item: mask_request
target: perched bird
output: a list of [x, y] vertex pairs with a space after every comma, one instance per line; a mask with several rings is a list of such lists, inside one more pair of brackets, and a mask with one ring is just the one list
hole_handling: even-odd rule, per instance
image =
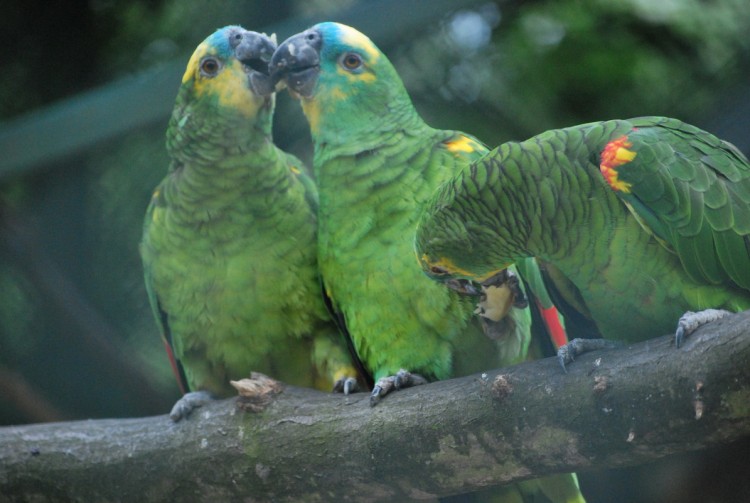
[[[273, 55], [271, 66], [272, 77], [285, 79], [288, 89], [299, 98], [310, 127], [314, 146], [314, 172], [319, 191], [319, 262], [325, 287], [336, 310], [340, 312], [360, 359], [377, 380], [371, 399], [373, 404], [391, 390], [436, 379], [445, 379], [521, 361], [526, 357], [530, 338], [529, 310], [513, 307], [522, 288], [509, 287], [507, 281], [492, 286], [506, 291], [495, 314], [502, 326], [494, 339], [486, 337], [474, 313], [476, 299], [459, 294], [426, 278], [414, 260], [413, 241], [417, 219], [433, 191], [462, 167], [486, 153], [486, 147], [470, 135], [456, 131], [433, 129], [419, 117], [396, 71], [385, 55], [363, 33], [342, 24], [324, 22], [284, 41]], [[583, 501], [574, 476], [566, 475], [533, 482], [533, 487], [553, 490], [553, 501]], [[488, 293], [483, 302], [493, 302]]]
[[233, 393], [228, 380], [244, 378], [255, 370], [291, 384], [331, 388], [338, 373], [353, 374], [345, 345], [329, 317], [323, 298], [316, 262], [316, 190], [299, 160], [274, 146], [271, 135], [274, 100], [266, 66], [277, 45], [267, 36], [231, 25], [215, 32], [199, 45], [187, 64], [167, 132], [167, 148], [171, 161], [167, 176], [155, 190], [146, 214], [140, 248], [149, 299], [183, 391], [194, 390], [176, 404], [171, 417], [177, 421], [212, 395], [221, 397]]
[[[750, 308], [750, 163], [735, 147], [706, 132], [672, 118], [644, 117], [627, 120], [611, 120], [545, 132], [524, 142], [503, 144], [447, 182], [430, 201], [416, 234], [416, 253], [427, 275], [439, 281], [471, 280], [481, 283], [513, 263], [532, 255], [554, 272], [548, 276], [562, 296], [593, 322], [604, 337], [621, 341], [638, 341], [673, 331], [679, 318], [676, 343], [699, 324], [726, 313]], [[569, 363], [579, 348], [564, 348], [560, 355], [562, 364]]]

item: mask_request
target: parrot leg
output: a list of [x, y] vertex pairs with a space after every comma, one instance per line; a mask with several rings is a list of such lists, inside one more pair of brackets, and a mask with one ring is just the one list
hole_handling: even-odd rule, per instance
[[371, 406], [377, 405], [381, 399], [391, 391], [403, 388], [426, 384], [428, 383], [427, 379], [418, 374], [414, 374], [401, 368], [395, 375], [380, 378], [375, 385], [371, 394], [370, 401]]
[[348, 395], [359, 391], [359, 386], [356, 377], [347, 376], [339, 379], [335, 382], [333, 387], [332, 392], [337, 393], [343, 393], [344, 395]]
[[602, 349], [611, 349], [621, 347], [621, 343], [605, 339], [586, 339], [576, 338], [558, 348], [557, 354], [557, 358], [563, 370], [567, 373], [566, 365], [574, 361], [576, 356], [595, 350]]
[[177, 422], [186, 417], [195, 409], [198, 408], [214, 399], [213, 395], [206, 391], [197, 391], [187, 393], [175, 403], [170, 413], [170, 417], [172, 421]]
[[697, 312], [687, 311], [680, 317], [674, 339], [676, 347], [679, 348], [682, 344], [687, 336], [701, 326], [726, 316], [733, 313], [729, 311], [718, 309], [707, 309]]

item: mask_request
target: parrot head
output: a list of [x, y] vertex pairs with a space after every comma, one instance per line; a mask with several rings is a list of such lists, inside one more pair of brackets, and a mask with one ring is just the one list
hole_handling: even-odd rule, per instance
[[319, 136], [327, 132], [349, 139], [356, 137], [374, 137], [386, 127], [393, 127], [394, 113], [400, 109], [413, 110], [410, 99], [396, 70], [387, 58], [368, 37], [351, 27], [339, 23], [323, 22], [285, 40], [274, 53], [270, 66], [272, 79], [276, 82], [284, 80], [289, 91], [300, 100], [314, 137]]
[[238, 106], [241, 111], [249, 111], [262, 105], [273, 92], [268, 66], [276, 44], [271, 38], [263, 34], [246, 30], [238, 26], [228, 26], [218, 30], [204, 40], [196, 49], [190, 59], [182, 80], [183, 89], [192, 94], [195, 99], [208, 95], [220, 104]]
[[414, 244], [417, 260], [423, 271], [430, 278], [443, 283], [460, 293], [475, 295], [481, 294], [483, 287], [497, 286], [500, 278], [505, 278], [505, 271], [510, 264], [496, 263], [489, 248], [481, 244], [485, 242], [492, 242], [486, 228], [471, 219], [463, 218], [466, 214], [476, 215], [476, 211], [464, 207], [463, 202], [470, 202], [471, 198], [460, 198], [460, 193], [456, 191], [456, 185], [460, 186], [460, 180], [454, 180], [440, 187], [428, 202], [417, 226]]
[[221, 104], [240, 106], [240, 110], [249, 110], [262, 104], [273, 92], [268, 66], [276, 45], [272, 38], [260, 33], [249, 31], [237, 26], [228, 26], [218, 30], [204, 40], [195, 50], [189, 61], [182, 80], [183, 89], [197, 99], [204, 96], [210, 96]]
[[167, 134], [167, 145], [170, 152], [179, 157], [180, 152], [193, 149], [190, 145], [211, 135], [223, 135], [218, 143], [239, 145], [259, 136], [255, 133], [260, 130], [270, 135], [274, 102], [273, 86], [269, 77], [268, 64], [277, 45], [271, 37], [236, 26], [228, 26], [218, 30], [208, 37], [196, 48], [189, 61], [179, 89]]

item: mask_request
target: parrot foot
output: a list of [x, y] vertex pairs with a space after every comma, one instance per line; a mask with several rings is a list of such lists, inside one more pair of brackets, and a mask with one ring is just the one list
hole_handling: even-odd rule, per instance
[[687, 336], [701, 326], [726, 316], [733, 313], [720, 309], [706, 309], [699, 312], [687, 311], [680, 317], [674, 339], [676, 347], [679, 348], [682, 344]]
[[342, 377], [335, 382], [333, 387], [332, 392], [337, 393], [343, 393], [344, 395], [348, 395], [359, 391], [359, 385], [355, 377]]
[[615, 341], [603, 339], [588, 339], [576, 338], [559, 347], [557, 353], [557, 358], [564, 372], [567, 372], [566, 365], [572, 363], [575, 359], [575, 357], [590, 351], [601, 349], [611, 349], [621, 347], [621, 344]]
[[371, 406], [377, 405], [382, 398], [392, 391], [414, 386], [426, 384], [428, 383], [427, 379], [418, 374], [414, 374], [401, 368], [395, 375], [380, 378], [375, 385], [371, 394], [370, 401]]
[[170, 418], [173, 422], [177, 422], [186, 417], [195, 409], [198, 408], [214, 399], [213, 395], [206, 391], [197, 391], [187, 393], [175, 403], [170, 413]]

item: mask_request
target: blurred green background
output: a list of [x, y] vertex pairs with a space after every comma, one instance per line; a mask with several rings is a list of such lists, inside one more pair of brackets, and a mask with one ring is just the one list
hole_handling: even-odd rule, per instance
[[[8, 0], [0, 23], [6, 62], [0, 88], [0, 425], [70, 419], [164, 414], [179, 395], [147, 304], [137, 247], [149, 194], [168, 169], [163, 135], [184, 67], [195, 46], [215, 29], [231, 23], [277, 35], [280, 41], [318, 21], [333, 20], [353, 25], [370, 36], [394, 62], [422, 115], [433, 126], [468, 131], [490, 144], [522, 139], [547, 129], [607, 118], [659, 115], [675, 116], [710, 130], [750, 153], [750, 6], [746, 0], [707, 0], [379, 1], [278, 0], [271, 2], [148, 0], [129, 1], [109, 0], [70, 1]], [[676, 457], [643, 467], [581, 474], [581, 482], [590, 502], [750, 501], [747, 456], [750, 443], [742, 442], [726, 448]], [[307, 126], [297, 104], [285, 94], [278, 97], [275, 138], [279, 145], [309, 161], [311, 152]]]

